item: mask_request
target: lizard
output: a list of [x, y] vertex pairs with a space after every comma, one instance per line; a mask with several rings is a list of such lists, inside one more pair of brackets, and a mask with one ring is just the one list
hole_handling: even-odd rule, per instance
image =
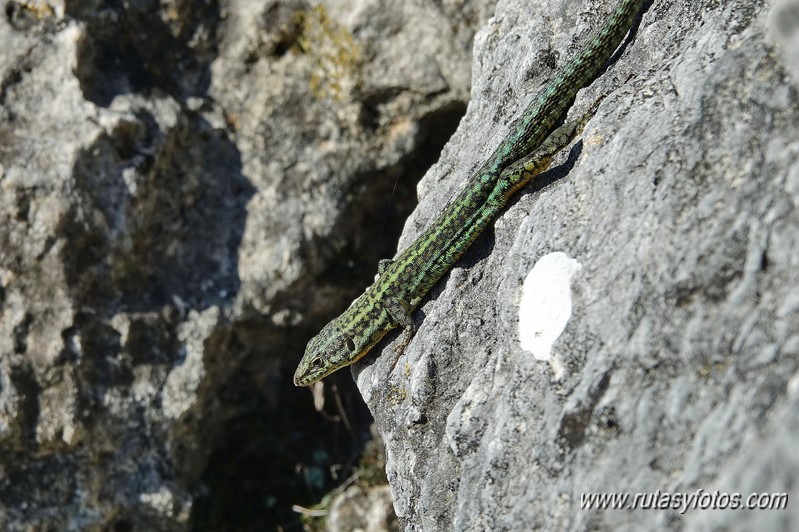
[[546, 84], [521, 115], [509, 127], [510, 132], [468, 182], [465, 188], [442, 210], [417, 239], [394, 259], [380, 261], [377, 278], [342, 314], [327, 324], [309, 341], [294, 376], [294, 385], [307, 386], [360, 359], [391, 330], [399, 326], [405, 330], [397, 352], [402, 353], [416, 330], [411, 314], [430, 290], [458, 260], [480, 233], [497, 217], [512, 195], [549, 166], [555, 155], [576, 137], [592, 114], [593, 109], [578, 119], [563, 123], [580, 89], [590, 84], [602, 71], [641, 11], [645, 0], [619, 0], [600, 28], [573, 59], [566, 64], [550, 82]]

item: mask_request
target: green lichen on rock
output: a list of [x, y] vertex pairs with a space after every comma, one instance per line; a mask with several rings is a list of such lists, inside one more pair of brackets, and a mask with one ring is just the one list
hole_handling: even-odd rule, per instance
[[362, 58], [361, 49], [351, 32], [344, 26], [332, 19], [323, 5], [317, 5], [309, 9], [297, 12], [297, 21], [302, 30], [297, 42], [300, 50], [310, 58], [312, 66], [310, 76], [310, 88], [316, 98], [342, 100], [356, 82]]

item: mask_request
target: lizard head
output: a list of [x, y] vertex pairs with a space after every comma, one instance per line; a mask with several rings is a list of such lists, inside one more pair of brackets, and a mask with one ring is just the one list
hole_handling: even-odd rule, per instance
[[307, 386], [323, 378], [333, 372], [357, 360], [361, 355], [353, 339], [345, 332], [340, 329], [335, 321], [329, 323], [314, 337], [308, 343], [303, 356], [294, 375], [294, 385], [299, 386]]

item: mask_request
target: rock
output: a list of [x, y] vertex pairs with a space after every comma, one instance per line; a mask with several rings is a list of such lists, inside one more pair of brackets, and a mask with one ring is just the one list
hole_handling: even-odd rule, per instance
[[357, 485], [349, 488], [333, 499], [327, 523], [327, 529], [333, 532], [361, 531], [366, 532], [379, 532], [397, 530], [396, 516], [393, 511], [390, 489], [388, 485], [365, 488]]
[[308, 337], [374, 273], [378, 259], [392, 253], [396, 236], [414, 204], [413, 187], [457, 125], [467, 97], [472, 36], [489, 11], [486, 2], [467, 7], [385, 2], [331, 2], [314, 7], [307, 1], [166, 1], [117, 4], [8, 0], [0, 17], [0, 308], [0, 526], [9, 529], [103, 529], [270, 528], [300, 523], [291, 504], [310, 504], [331, 488], [331, 466], [352, 463], [367, 436], [370, 420], [346, 375], [317, 413], [310, 394], [291, 385], [291, 375]]
[[[418, 332], [392, 372], [393, 355], [372, 356], [355, 365], [354, 373], [387, 446], [387, 471], [397, 512], [405, 530], [636, 529], [794, 529], [799, 519], [794, 507], [767, 511], [664, 509], [606, 511], [580, 508], [586, 494], [603, 492], [708, 494], [724, 502], [723, 494], [790, 493], [799, 475], [796, 452], [799, 309], [799, 218], [797, 189], [799, 112], [795, 82], [788, 74], [795, 41], [776, 11], [793, 9], [764, 2], [656, 2], [647, 8], [637, 32], [602, 77], [577, 97], [575, 115], [601, 95], [607, 95], [579, 141], [539, 181], [524, 190], [414, 314]], [[503, 2], [476, 38], [472, 99], [466, 116], [437, 163], [419, 184], [420, 200], [399, 242], [406, 247], [507, 133], [507, 127], [539, 89], [578, 48], [614, 2], [571, 3], [552, 0], [532, 6], [524, 2]], [[518, 328], [546, 326], [518, 320], [523, 281], [538, 263], [556, 252], [580, 265], [570, 282], [571, 316], [546, 357], [523, 351]], [[770, 25], [783, 31], [777, 47], [766, 37]], [[397, 344], [394, 335], [382, 352]]]
[[[330, 470], [351, 468], [370, 424], [345, 371], [330, 377], [317, 397], [291, 386], [291, 375], [307, 340], [366, 286], [404, 226], [399, 248], [407, 246], [501, 140], [514, 117], [601, 21], [612, 2], [495, 2], [241, 1], [111, 3], [8, 0], [0, 17], [0, 441], [0, 526], [5, 529], [267, 529], [300, 525], [292, 504], [310, 506], [331, 489]], [[794, 2], [653, 0], [637, 32], [605, 74], [578, 97], [575, 113], [607, 95], [581, 138], [545, 177], [524, 190], [414, 315], [420, 330], [393, 372], [386, 342], [355, 369], [359, 387], [386, 441], [393, 504], [405, 529], [796, 527], [796, 511], [580, 511], [581, 494], [592, 492], [780, 493], [796, 483], [796, 375], [799, 347], [797, 127]], [[524, 280], [541, 258], [561, 253], [571, 268], [565, 328], [538, 358], [520, 348], [518, 303]], [[378, 488], [382, 520], [387, 521], [385, 488]], [[414, 210], [416, 180], [437, 160], [418, 187], [420, 205]]]

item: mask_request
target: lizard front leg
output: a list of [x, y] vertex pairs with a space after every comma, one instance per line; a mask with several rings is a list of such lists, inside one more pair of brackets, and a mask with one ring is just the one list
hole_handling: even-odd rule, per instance
[[399, 359], [415, 333], [415, 328], [411, 313], [412, 309], [408, 303], [398, 298], [388, 298], [385, 303], [385, 307], [391, 319], [403, 328], [399, 345], [396, 349], [396, 355], [391, 367], [392, 372]]

